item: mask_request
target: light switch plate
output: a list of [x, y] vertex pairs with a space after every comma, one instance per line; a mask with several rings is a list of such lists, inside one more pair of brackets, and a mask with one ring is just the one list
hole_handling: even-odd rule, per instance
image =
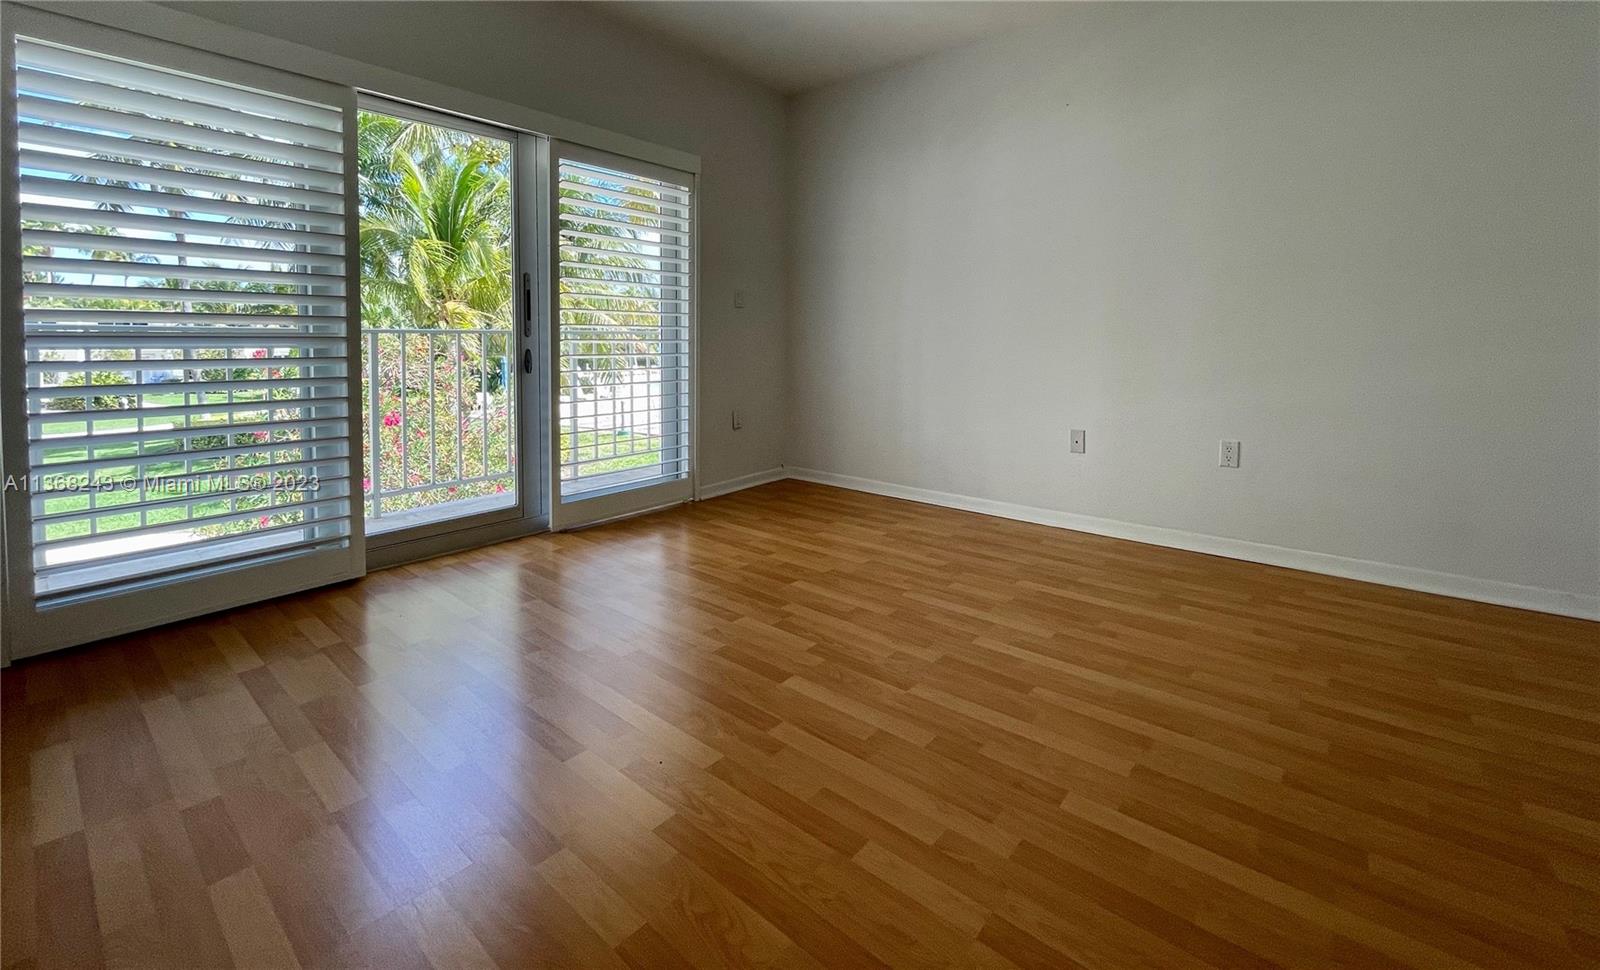
[[1071, 439], [1070, 452], [1076, 454], [1083, 454], [1086, 450], [1086, 431], [1082, 429], [1073, 429], [1071, 432]]

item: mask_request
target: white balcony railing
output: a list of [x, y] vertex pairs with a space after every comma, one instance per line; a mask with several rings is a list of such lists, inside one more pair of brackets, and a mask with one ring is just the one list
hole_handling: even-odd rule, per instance
[[378, 532], [508, 506], [516, 502], [515, 404], [512, 330], [384, 328], [363, 330], [362, 348], [363, 402], [367, 421], [363, 494], [369, 532]]

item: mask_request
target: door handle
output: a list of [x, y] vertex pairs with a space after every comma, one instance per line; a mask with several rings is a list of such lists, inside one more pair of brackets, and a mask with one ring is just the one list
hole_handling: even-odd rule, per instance
[[524, 337], [532, 337], [532, 308], [530, 275], [526, 272], [522, 274], [524, 329]]
[[531, 348], [524, 349], [523, 360], [523, 369], [526, 374], [533, 374], [533, 357]]

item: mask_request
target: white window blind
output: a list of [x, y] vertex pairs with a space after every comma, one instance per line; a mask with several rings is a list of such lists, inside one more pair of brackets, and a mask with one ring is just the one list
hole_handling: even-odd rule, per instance
[[165, 580], [194, 571], [263, 562], [351, 542], [351, 503], [342, 111], [334, 108], [38, 41], [18, 39], [16, 67], [31, 547], [36, 599], [41, 604]]
[[558, 166], [558, 230], [559, 472], [561, 497], [575, 498], [689, 475], [690, 312], [692, 193], [688, 185], [562, 157]]

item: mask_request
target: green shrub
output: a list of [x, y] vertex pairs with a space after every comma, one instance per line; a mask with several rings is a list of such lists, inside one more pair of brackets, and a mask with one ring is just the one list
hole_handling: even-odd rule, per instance
[[[136, 394], [108, 394], [93, 396], [92, 408], [96, 410], [123, 409], [136, 407]], [[51, 400], [46, 409], [54, 411], [86, 411], [84, 398], [78, 397], [59, 397]], [[125, 385], [132, 383], [124, 374], [117, 372], [93, 372], [93, 387]], [[58, 384], [62, 388], [85, 387], [84, 374], [70, 374]]]

